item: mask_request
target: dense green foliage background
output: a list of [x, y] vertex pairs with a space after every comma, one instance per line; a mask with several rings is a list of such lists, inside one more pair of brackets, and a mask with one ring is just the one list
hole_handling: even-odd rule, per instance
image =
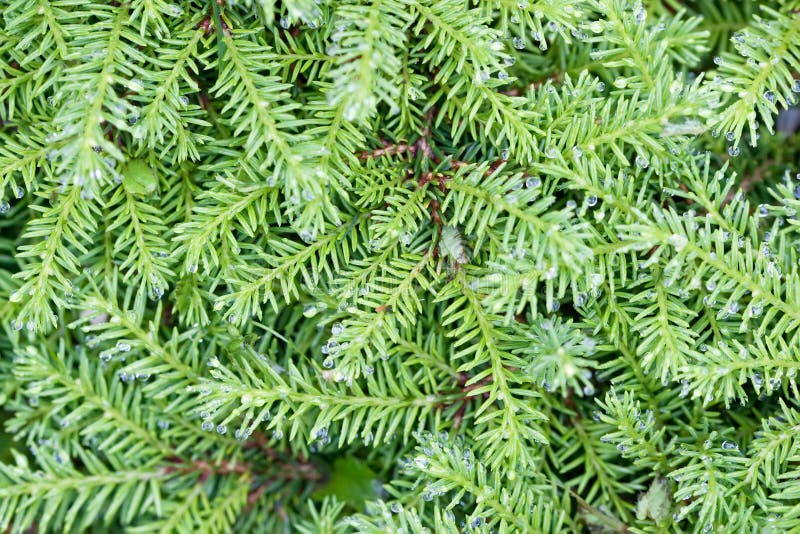
[[800, 5], [798, 1], [448, 0], [120, 1], [0, 0], [0, 371], [4, 426], [0, 472], [0, 526], [11, 530], [127, 532], [800, 532], [800, 418], [797, 383], [800, 341], [798, 110], [800, 91]]

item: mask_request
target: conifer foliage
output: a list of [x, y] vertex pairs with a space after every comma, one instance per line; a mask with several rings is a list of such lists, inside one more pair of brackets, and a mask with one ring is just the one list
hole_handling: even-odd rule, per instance
[[662, 0], [0, 0], [0, 398], [3, 402], [0, 462], [0, 530], [149, 532], [800, 532], [800, 279], [798, 99], [800, 95], [800, 1]]

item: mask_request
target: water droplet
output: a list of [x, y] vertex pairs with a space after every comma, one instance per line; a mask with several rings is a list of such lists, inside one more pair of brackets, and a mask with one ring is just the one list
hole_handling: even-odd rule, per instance
[[330, 369], [334, 367], [334, 362], [333, 358], [329, 357], [323, 361], [323, 365], [326, 369]]
[[764, 97], [768, 102], [773, 103], [775, 102], [775, 93], [772, 91], [767, 91], [764, 93]]
[[589, 276], [589, 283], [592, 288], [596, 288], [600, 286], [600, 285], [603, 281], [603, 275], [598, 273], [591, 273]]
[[300, 231], [298, 235], [299, 235], [300, 239], [306, 243], [312, 243], [315, 239], [315, 238], [314, 234], [310, 231], [306, 229], [304, 229]]
[[201, 423], [201, 429], [208, 432], [213, 430], [214, 426], [213, 422], [209, 420], [206, 420]]
[[[143, 89], [143, 83], [141, 80], [137, 79], [133, 79], [128, 82], [128, 87], [130, 91], [138, 93], [142, 91]], [[137, 112], [137, 116], [138, 118], [138, 114]]]
[[510, 149], [508, 148], [504, 148], [501, 152], [501, 158], [503, 161], [507, 161], [509, 159], [510, 153]]
[[735, 444], [737, 443], [730, 441], [726, 440], [724, 441], [723, 441], [721, 445], [723, 449], [728, 450], [737, 450], [738, 448], [738, 444]]
[[723, 61], [721, 57], [719, 56], [715, 56], [713, 61], [717, 66], [721, 65]]
[[193, 274], [197, 272], [198, 268], [198, 265], [196, 264], [189, 264], [187, 268], [188, 272]]
[[344, 332], [345, 328], [343, 324], [341, 323], [335, 323], [334, 325], [333, 323], [331, 330], [331, 334], [335, 336], [341, 335]]
[[645, 169], [649, 167], [649, 161], [641, 156], [637, 155], [635, 159], [635, 164], [640, 168]]
[[597, 203], [598, 201], [598, 197], [593, 195], [591, 196], [586, 197], [585, 201], [586, 205], [590, 207], [594, 207]]
[[476, 71], [474, 81], [476, 85], [481, 85], [487, 81], [490, 79], [490, 74], [487, 70], [480, 70], [480, 69]]
[[279, 22], [280, 25], [282, 29], [287, 30], [289, 29], [291, 25], [291, 20], [287, 17], [282, 17]]
[[3, 201], [1, 202], [0, 203], [0, 214], [4, 214], [8, 212], [9, 211], [11, 206], [10, 205], [7, 201]]
[[536, 188], [540, 187], [542, 183], [540, 178], [537, 176], [531, 176], [533, 177], [528, 177], [525, 182], [525, 187], [528, 188]]
[[731, 157], [735, 157], [739, 155], [740, 153], [740, 148], [737, 146], [730, 146], [727, 151], [728, 153]]
[[227, 430], [227, 426], [224, 424], [219, 424], [216, 428], [216, 430], [218, 434], [222, 435], [226, 434]]
[[575, 28], [570, 31], [571, 34], [575, 39], [580, 40], [584, 40], [588, 37], [587, 36], [585, 32], [579, 28]]
[[131, 346], [129, 343], [122, 341], [118, 341], [116, 345], [116, 349], [120, 352], [127, 352], [131, 350]]
[[414, 462], [417, 468], [422, 469], [422, 470], [427, 469], [430, 464], [430, 462], [428, 458], [422, 455], [419, 455], [415, 457]]
[[688, 243], [688, 239], [684, 236], [679, 234], [672, 234], [669, 238], [669, 243], [678, 251], [682, 250], [686, 245]]
[[512, 39], [512, 43], [515, 48], [521, 50], [525, 49], [526, 45], [524, 40], [520, 37], [515, 37]]

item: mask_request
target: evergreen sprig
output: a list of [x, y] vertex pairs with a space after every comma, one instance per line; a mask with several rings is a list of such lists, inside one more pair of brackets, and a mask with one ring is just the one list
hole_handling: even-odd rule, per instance
[[795, 0], [761, 2], [577, 0], [300, 0], [75, 2], [71, 0], [0, 0], [0, 367], [3, 432], [0, 436], [0, 528], [11, 532], [48, 531], [179, 532], [792, 532], [800, 530], [798, 369], [800, 365], [799, 181], [800, 3]]

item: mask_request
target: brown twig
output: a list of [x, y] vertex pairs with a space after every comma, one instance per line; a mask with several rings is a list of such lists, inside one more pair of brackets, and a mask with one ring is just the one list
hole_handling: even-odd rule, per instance
[[214, 32], [214, 27], [210, 16], [203, 18], [203, 20], [198, 24], [197, 28], [202, 29], [205, 35], [209, 35]]
[[[269, 446], [266, 436], [260, 433], [256, 433], [243, 445], [243, 449], [258, 449], [269, 461], [270, 473], [269, 478], [259, 483], [248, 492], [247, 501], [247, 509], [251, 508], [270, 487], [277, 482], [281, 481], [285, 482], [298, 481], [317, 483], [321, 482], [325, 477], [318, 467], [300, 455], [296, 458], [287, 457]], [[196, 459], [188, 462], [178, 456], [167, 458], [170, 463], [164, 470], [166, 474], [178, 472], [184, 474], [199, 473], [198, 482], [203, 484], [213, 475], [223, 475], [240, 474], [252, 479], [266, 474], [254, 470], [251, 462], [232, 462], [223, 459], [214, 464], [202, 459]]]
[[[446, 408], [458, 404], [458, 408], [453, 416], [454, 428], [458, 429], [463, 420], [467, 405], [474, 396], [469, 394], [471, 391], [492, 383], [492, 377], [487, 377], [480, 381], [472, 384], [468, 384], [471, 376], [463, 372], [458, 374], [458, 379], [456, 383], [458, 388], [451, 393], [460, 394], [460, 397], [451, 401], [443, 401], [436, 406], [439, 408]], [[488, 400], [489, 394], [484, 392], [483, 398]]]
[[[561, 81], [561, 74], [555, 74], [550, 76], [537, 80], [531, 82], [526, 86], [525, 91], [532, 89], [530, 88], [536, 89], [546, 84], [548, 81], [559, 82]], [[515, 87], [505, 91], [501, 91], [501, 93], [507, 96], [516, 97], [522, 95], [522, 91], [519, 87]]]
[[364, 151], [359, 154], [359, 159], [364, 160], [386, 156], [391, 156], [406, 153], [408, 153], [414, 156], [419, 153], [438, 164], [439, 158], [435, 155], [428, 139], [431, 131], [426, 127], [421, 133], [419, 138], [413, 143], [408, 143], [404, 142], [393, 144], [384, 139], [381, 139], [382, 147], [369, 151]]
[[230, 462], [224, 459], [214, 465], [202, 459], [185, 462], [182, 458], [176, 457], [172, 457], [167, 459], [176, 465], [170, 465], [165, 468], [166, 473], [180, 472], [184, 474], [195, 472], [200, 472], [199, 482], [204, 483], [211, 475], [242, 474], [252, 474], [251, 465], [246, 462]]

